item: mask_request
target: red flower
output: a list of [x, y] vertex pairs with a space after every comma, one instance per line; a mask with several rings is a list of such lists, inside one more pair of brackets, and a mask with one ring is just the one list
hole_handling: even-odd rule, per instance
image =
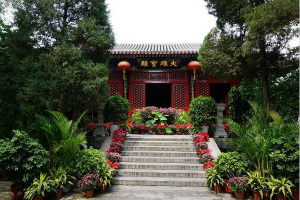
[[209, 153], [211, 151], [208, 149], [204, 149], [204, 150], [199, 148], [199, 151], [198, 149], [197, 155], [201, 154], [201, 155], [205, 153]]
[[209, 139], [209, 135], [208, 134], [204, 132], [199, 132], [201, 133], [197, 133], [203, 136], [206, 141], [210, 140]]
[[197, 138], [195, 141], [195, 143], [202, 142], [206, 142], [206, 141], [202, 136], [201, 138]]
[[88, 123], [86, 127], [87, 129], [92, 131], [96, 129], [97, 123], [90, 123], [89, 125]]
[[204, 162], [204, 167], [207, 171], [208, 168], [210, 168], [214, 167], [215, 163], [216, 162], [209, 161], [205, 163]]
[[110, 147], [108, 151], [113, 152], [119, 152], [119, 147], [117, 146], [113, 147]]
[[144, 125], [140, 125], [140, 130], [148, 130], [148, 128]]
[[125, 142], [125, 138], [121, 137], [114, 136], [112, 139], [112, 142]]

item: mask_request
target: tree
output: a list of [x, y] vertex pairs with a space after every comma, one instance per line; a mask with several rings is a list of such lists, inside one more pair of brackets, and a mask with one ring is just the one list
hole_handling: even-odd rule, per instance
[[[297, 56], [294, 49], [290, 48], [288, 45], [292, 38], [298, 37], [298, 33], [295, 28], [298, 24], [299, 0], [271, 0], [273, 1], [257, 0], [250, 1], [242, 0], [206, 0], [209, 13], [217, 17], [217, 25], [221, 33], [219, 38], [214, 36], [220, 33], [213, 31], [206, 38], [200, 50], [198, 59], [202, 62], [202, 59], [207, 56], [203, 66], [203, 72], [211, 72], [217, 79], [220, 74], [217, 70], [210, 70], [211, 68], [221, 66], [222, 64], [226, 66], [226, 72], [220, 78], [229, 78], [237, 71], [241, 71], [242, 77], [247, 78], [261, 77], [262, 83], [263, 103], [264, 107], [268, 107], [270, 98], [269, 89], [269, 75], [282, 67], [293, 69], [297, 67]], [[236, 50], [243, 52], [242, 56], [235, 56], [235, 51], [229, 50], [234, 46]], [[225, 44], [229, 44], [227, 49], [219, 47]], [[219, 52], [209, 54], [210, 51], [217, 51]], [[226, 59], [220, 59], [220, 55], [226, 58]], [[233, 64], [237, 68], [233, 70]], [[233, 58], [233, 61], [227, 58]], [[254, 73], [247, 73], [250, 71]], [[234, 40], [235, 42], [229, 43]]]
[[114, 37], [108, 19], [108, 12], [104, 0], [95, 1], [93, 0], [85, 0], [81, 1], [77, 0], [25, 0], [23, 1], [12, 1], [13, 6], [16, 10], [13, 24], [7, 30], [7, 34], [6, 39], [2, 42], [10, 49], [14, 49], [10, 53], [10, 59], [4, 67], [12, 73], [10, 88], [16, 88], [15, 100], [17, 98], [18, 103], [23, 102], [33, 106], [40, 110], [50, 109], [55, 110], [59, 110], [71, 119], [76, 119], [83, 111], [91, 109], [93, 105], [95, 109], [108, 97], [108, 86], [107, 82], [108, 76], [109, 49], [114, 45]]

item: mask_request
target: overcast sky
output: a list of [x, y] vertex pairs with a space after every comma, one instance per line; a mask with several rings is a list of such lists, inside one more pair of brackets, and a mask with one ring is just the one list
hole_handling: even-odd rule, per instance
[[208, 9], [206, 8], [204, 0], [106, 0], [110, 13], [110, 19], [117, 43], [202, 43], [205, 37], [210, 30], [216, 26], [216, 18], [208, 14]]

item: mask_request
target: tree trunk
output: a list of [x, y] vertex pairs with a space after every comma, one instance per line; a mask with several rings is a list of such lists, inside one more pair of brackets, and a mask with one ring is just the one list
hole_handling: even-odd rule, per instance
[[261, 57], [260, 62], [260, 66], [262, 78], [263, 102], [263, 107], [265, 108], [269, 108], [269, 87], [268, 72], [268, 68], [266, 60], [266, 42], [264, 37], [260, 40], [259, 44], [260, 48], [260, 55]]

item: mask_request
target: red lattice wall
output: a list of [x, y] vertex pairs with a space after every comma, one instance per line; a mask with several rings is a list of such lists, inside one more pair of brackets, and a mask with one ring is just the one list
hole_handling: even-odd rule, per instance
[[129, 101], [131, 105], [131, 109], [140, 109], [144, 107], [145, 107], [145, 84], [134, 84], [130, 85], [130, 90]]
[[114, 96], [112, 95], [121, 94], [119, 95], [123, 96], [123, 79], [122, 72], [110, 72], [109, 75], [109, 81], [108, 79], [109, 87], [109, 96]]
[[209, 84], [205, 83], [197, 83], [195, 86], [196, 93], [195, 97], [197, 97], [201, 95], [201, 96], [208, 97], [210, 96], [209, 89]]
[[189, 97], [188, 92], [188, 84], [173, 84], [172, 87], [172, 107], [180, 109], [187, 109], [189, 103], [188, 100]]

